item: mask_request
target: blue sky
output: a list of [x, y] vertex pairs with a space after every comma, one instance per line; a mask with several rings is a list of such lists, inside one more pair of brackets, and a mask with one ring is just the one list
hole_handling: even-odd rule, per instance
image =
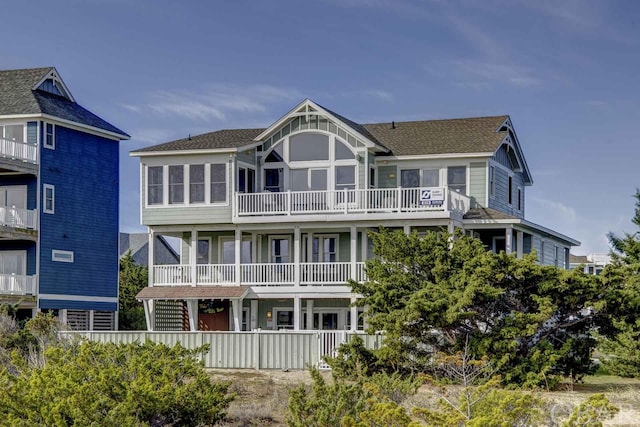
[[133, 136], [121, 144], [121, 201], [120, 222], [122, 231], [144, 231], [139, 224], [138, 159], [127, 156], [130, 150], [187, 136], [225, 128], [266, 126], [307, 97], [353, 120], [363, 123], [510, 114], [535, 181], [527, 190], [526, 215], [529, 220], [561, 232], [584, 242], [574, 253], [608, 252], [606, 232], [636, 231], [630, 221], [634, 206], [632, 195], [640, 184], [638, 165], [640, 158], [640, 1], [540, 0], [434, 1], [376, 0], [280, 1], [61, 0], [50, 1], [9, 2], [3, 6], [4, 25], [0, 26], [0, 69], [55, 66], [78, 102]]

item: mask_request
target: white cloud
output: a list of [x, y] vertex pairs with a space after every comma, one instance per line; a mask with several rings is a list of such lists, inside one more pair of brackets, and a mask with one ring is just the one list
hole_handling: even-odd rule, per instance
[[268, 111], [268, 105], [281, 101], [301, 100], [302, 97], [298, 91], [291, 89], [285, 89], [269, 85], [260, 84], [254, 85], [236, 85], [212, 84], [206, 86], [200, 91], [187, 90], [183, 89], [175, 90], [161, 90], [150, 93], [147, 97], [147, 101], [140, 105], [125, 105], [124, 107], [139, 114], [151, 113], [155, 115], [179, 117], [194, 121], [227, 121], [230, 114], [239, 113], [263, 113]]
[[[530, 87], [542, 84], [542, 80], [534, 76], [532, 71], [524, 67], [519, 66], [502, 62], [471, 60], [466, 59], [452, 61], [451, 65], [456, 68], [458, 72], [462, 77], [471, 78], [472, 82], [466, 82], [467, 85], [480, 85], [484, 82], [491, 81], [501, 82], [520, 87]], [[473, 82], [473, 78], [482, 80], [479, 82]]]
[[386, 101], [390, 101], [393, 99], [393, 95], [391, 93], [381, 90], [373, 89], [375, 90], [368, 90], [364, 92], [365, 94], [366, 95], [370, 97], [375, 98]]
[[545, 209], [548, 215], [554, 217], [559, 217], [566, 222], [571, 224], [575, 224], [577, 217], [575, 209], [560, 202], [547, 199], [540, 198], [535, 196], [527, 199], [532, 202], [536, 203]]

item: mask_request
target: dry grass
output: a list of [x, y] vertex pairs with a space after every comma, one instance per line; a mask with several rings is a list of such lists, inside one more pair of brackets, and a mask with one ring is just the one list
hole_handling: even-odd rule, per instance
[[[301, 384], [311, 385], [312, 381], [308, 372], [299, 370], [285, 372], [278, 370], [209, 370], [213, 380], [232, 381], [231, 391], [238, 395], [228, 410], [227, 420], [220, 426], [227, 427], [270, 426], [285, 426], [289, 392]], [[588, 377], [583, 384], [573, 385], [572, 390], [543, 393], [543, 397], [550, 401], [547, 411], [548, 426], [555, 426], [592, 393], [604, 393], [610, 401], [621, 409], [615, 418], [604, 423], [607, 427], [630, 427], [640, 425], [640, 380], [624, 379], [611, 376]], [[426, 385], [421, 387], [416, 395], [408, 398], [403, 404], [407, 407], [420, 406], [434, 408], [438, 397], [435, 387]], [[331, 372], [324, 372], [323, 375], [327, 381], [331, 382]]]

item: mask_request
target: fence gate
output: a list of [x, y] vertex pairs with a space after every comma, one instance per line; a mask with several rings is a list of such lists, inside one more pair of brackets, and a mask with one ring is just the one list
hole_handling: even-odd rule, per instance
[[324, 361], [325, 356], [329, 356], [334, 357], [337, 353], [337, 349], [341, 344], [346, 342], [346, 331], [320, 331], [318, 334], [319, 345], [318, 346], [319, 351], [318, 364], [318, 369], [325, 370], [331, 369], [329, 365]]

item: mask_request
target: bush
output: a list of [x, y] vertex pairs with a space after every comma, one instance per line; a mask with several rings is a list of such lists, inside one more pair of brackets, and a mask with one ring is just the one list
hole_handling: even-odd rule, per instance
[[178, 345], [172, 348], [152, 342], [115, 345], [110, 343], [85, 342], [80, 345], [65, 349], [54, 345], [44, 352], [45, 364], [41, 367], [31, 367], [17, 356], [14, 361], [18, 373], [12, 374], [6, 370], [0, 371], [0, 425], [20, 426], [35, 425], [64, 425], [122, 426], [167, 425], [194, 426], [214, 423], [222, 419], [233, 396], [227, 394], [229, 383], [213, 383], [196, 358], [198, 351], [190, 351]]

